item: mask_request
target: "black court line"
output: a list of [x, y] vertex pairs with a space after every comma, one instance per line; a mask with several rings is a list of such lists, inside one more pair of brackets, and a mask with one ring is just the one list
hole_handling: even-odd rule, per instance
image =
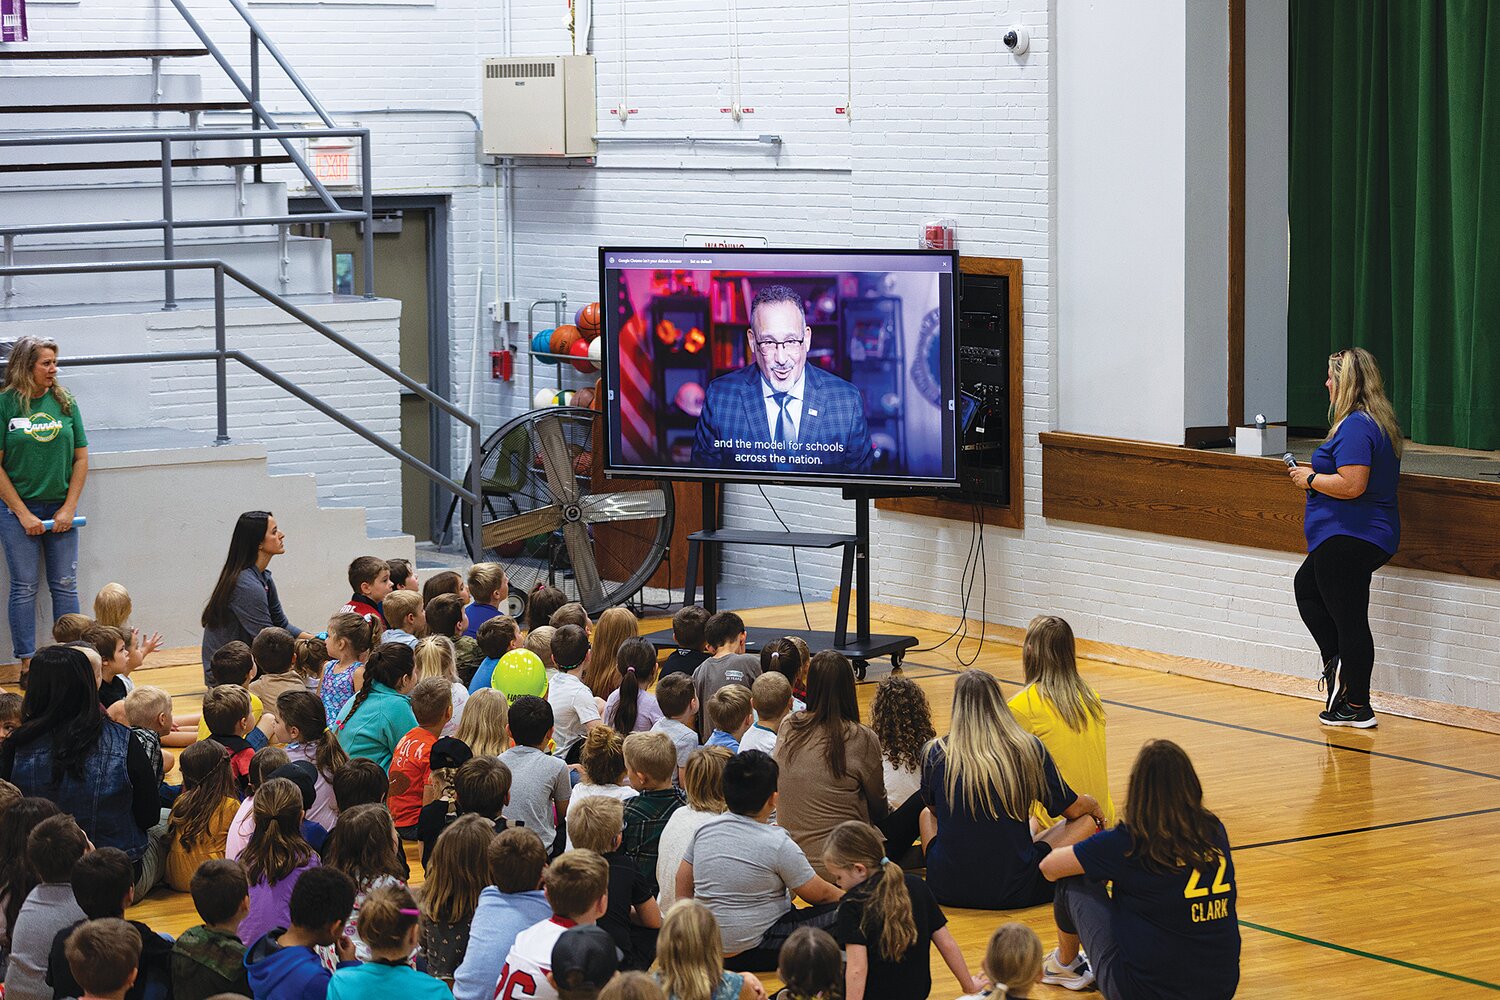
[[[1102, 698], [1103, 704], [1173, 718], [1301, 743], [1312, 746], [1331, 748], [1378, 758], [1413, 764], [1496, 781], [1500, 781], [1500, 775], [1381, 751], [1269, 730], [1110, 699]], [[961, 670], [929, 664], [913, 664], [923, 668], [950, 674], [961, 674]], [[992, 674], [1003, 684], [1024, 687], [1024, 682]]]
[[1391, 822], [1309, 835], [1245, 844], [1232, 845], [1232, 850], [1237, 853], [1252, 849], [1292, 844], [1357, 834], [1463, 818], [1485, 815], [1500, 812], [1500, 807], [1487, 808], [1422, 818]]
[[1429, 967], [1384, 955], [1357, 949], [1240, 919], [1238, 922], [1240, 926], [1296, 941], [1363, 958], [1499, 992], [1500, 984]]

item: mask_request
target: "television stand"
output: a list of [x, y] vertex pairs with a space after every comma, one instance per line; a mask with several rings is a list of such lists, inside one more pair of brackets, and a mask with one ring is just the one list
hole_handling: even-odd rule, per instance
[[[711, 613], [717, 610], [717, 580], [721, 546], [728, 545], [774, 546], [784, 548], [842, 548], [842, 563], [835, 629], [831, 632], [755, 627], [747, 628], [746, 651], [757, 651], [770, 641], [786, 636], [800, 636], [815, 651], [832, 648], [850, 658], [858, 680], [866, 679], [869, 660], [888, 655], [893, 669], [901, 667], [905, 651], [918, 643], [911, 635], [871, 634], [869, 598], [869, 498], [855, 494], [855, 532], [848, 534], [718, 528], [718, 484], [703, 483], [703, 523], [710, 527], [689, 534], [683, 605], [696, 604], [698, 568], [703, 563], [703, 606]], [[676, 644], [669, 629], [647, 636], [659, 648], [675, 648]], [[848, 626], [852, 590], [854, 594], [855, 632], [851, 638]]]

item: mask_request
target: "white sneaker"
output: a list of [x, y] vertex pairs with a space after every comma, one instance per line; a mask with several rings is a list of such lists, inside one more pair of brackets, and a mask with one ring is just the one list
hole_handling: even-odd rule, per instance
[[1088, 989], [1094, 985], [1095, 977], [1084, 954], [1080, 952], [1071, 964], [1063, 964], [1058, 960], [1056, 948], [1044, 960], [1042, 980], [1044, 984], [1057, 985], [1072, 991], [1080, 991]]

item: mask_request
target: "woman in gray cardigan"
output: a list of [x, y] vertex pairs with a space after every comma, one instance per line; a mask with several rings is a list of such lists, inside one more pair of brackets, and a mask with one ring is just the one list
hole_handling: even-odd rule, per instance
[[250, 644], [261, 629], [279, 626], [298, 638], [310, 638], [311, 634], [292, 625], [283, 610], [269, 568], [270, 559], [285, 551], [285, 539], [270, 511], [252, 511], [241, 514], [235, 526], [225, 564], [202, 616], [204, 632], [201, 650], [205, 683], [212, 686], [211, 659], [221, 647], [235, 639]]

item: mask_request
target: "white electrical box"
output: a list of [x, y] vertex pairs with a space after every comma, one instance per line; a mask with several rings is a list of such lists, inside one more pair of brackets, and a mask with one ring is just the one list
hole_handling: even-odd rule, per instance
[[483, 154], [489, 156], [593, 157], [596, 153], [595, 135], [596, 119], [595, 61], [592, 55], [529, 58], [525, 57], [486, 59], [483, 64], [482, 97]]

